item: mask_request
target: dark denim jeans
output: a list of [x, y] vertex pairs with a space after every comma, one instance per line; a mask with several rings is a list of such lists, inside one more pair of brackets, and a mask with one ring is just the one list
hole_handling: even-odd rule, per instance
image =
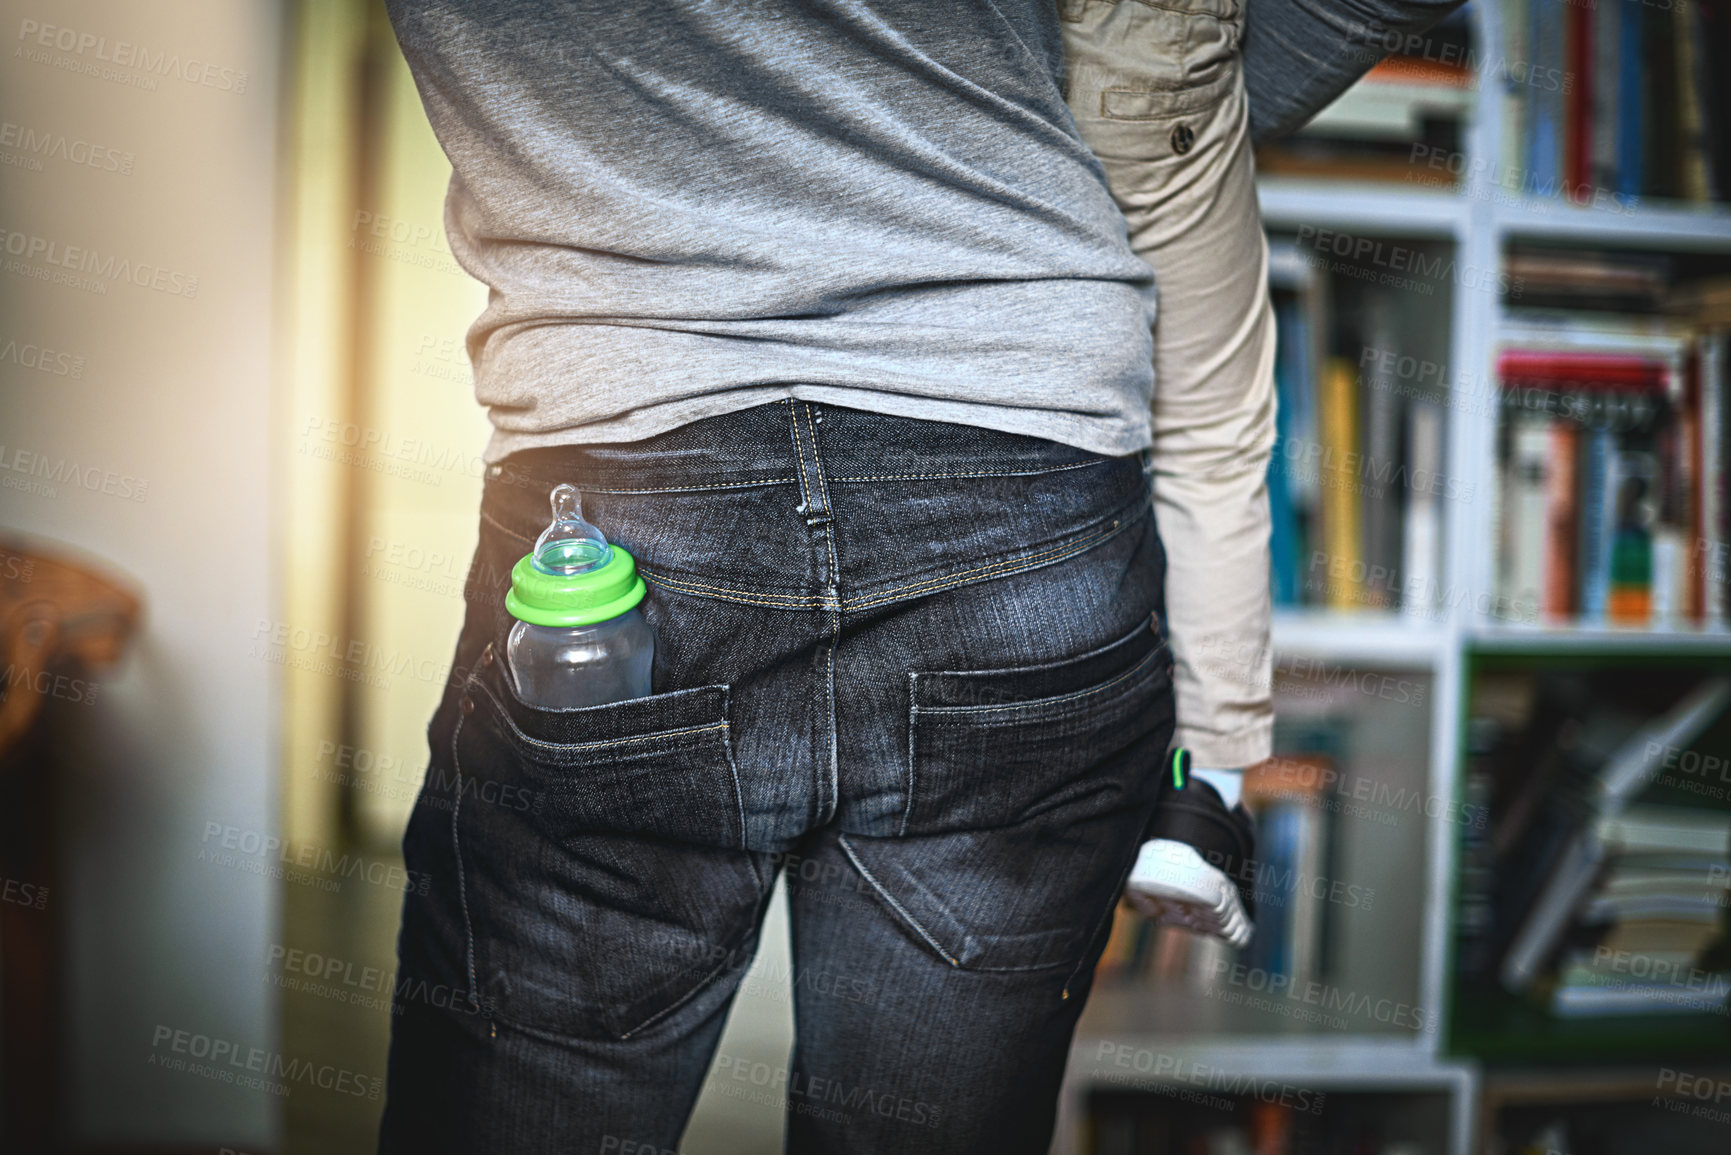
[[[538, 450], [514, 456], [488, 479], [455, 675], [430, 726], [431, 768], [404, 841], [407, 866], [431, 879], [405, 906], [382, 1149], [389, 1152], [595, 1153], [676, 1148], [755, 945], [774, 877], [788, 873], [798, 1042], [787, 1069], [768, 1080], [787, 1094], [791, 1152], [1044, 1152], [1072, 1033], [1121, 888], [1154, 805], [1175, 719], [1161, 605], [1164, 563], [1141, 464], [1016, 434], [788, 401], [703, 421], [640, 443]], [[566, 480], [583, 489], [585, 515], [637, 558], [650, 587], [644, 610], [658, 632], [651, 697], [570, 712], [529, 708], [515, 698], [503, 669], [508, 572], [546, 523], [549, 487]]]

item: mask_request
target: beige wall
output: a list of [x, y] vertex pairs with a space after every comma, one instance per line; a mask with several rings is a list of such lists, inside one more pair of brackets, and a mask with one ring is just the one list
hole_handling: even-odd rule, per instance
[[[275, 1045], [273, 1001], [262, 980], [278, 904], [274, 886], [257, 873], [200, 858], [209, 824], [255, 833], [274, 829], [278, 668], [252, 652], [256, 624], [276, 615], [280, 554], [273, 532], [272, 345], [278, 105], [279, 5], [267, 1], [193, 0], [145, 6], [110, 0], [3, 0], [6, 49], [0, 68], [0, 224], [9, 246], [0, 275], [0, 328], [6, 341], [50, 347], [79, 359], [80, 375], [56, 375], [0, 360], [0, 525], [84, 551], [134, 580], [145, 596], [144, 629], [92, 705], [63, 708], [61, 734], [69, 762], [62, 874], [50, 904], [68, 935], [70, 1116], [79, 1139], [268, 1145], [276, 1131], [273, 1099], [152, 1064], [159, 1026], [269, 1050]], [[67, 259], [98, 264], [74, 284], [46, 281]], [[99, 269], [112, 256], [128, 262], [143, 286]], [[143, 484], [139, 500], [101, 491], [106, 473], [121, 493]], [[22, 449], [58, 482], [17, 464]], [[94, 490], [66, 480], [73, 464]]]

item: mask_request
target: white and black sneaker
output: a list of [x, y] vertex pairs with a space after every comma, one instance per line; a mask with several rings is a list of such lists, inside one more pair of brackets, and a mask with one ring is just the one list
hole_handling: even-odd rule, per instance
[[1256, 846], [1254, 822], [1241, 804], [1228, 809], [1210, 783], [1189, 774], [1189, 752], [1180, 746], [1171, 753], [1171, 775], [1127, 882], [1127, 895], [1133, 906], [1157, 925], [1173, 926], [1218, 937], [1237, 949], [1248, 945], [1253, 931], [1254, 901], [1247, 881]]

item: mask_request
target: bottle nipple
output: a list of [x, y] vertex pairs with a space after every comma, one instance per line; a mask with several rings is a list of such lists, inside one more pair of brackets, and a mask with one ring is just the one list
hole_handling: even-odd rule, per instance
[[531, 556], [533, 567], [543, 573], [564, 576], [576, 575], [600, 568], [611, 559], [612, 548], [601, 531], [582, 517], [580, 492], [571, 484], [559, 484], [549, 494], [553, 521], [537, 540]]

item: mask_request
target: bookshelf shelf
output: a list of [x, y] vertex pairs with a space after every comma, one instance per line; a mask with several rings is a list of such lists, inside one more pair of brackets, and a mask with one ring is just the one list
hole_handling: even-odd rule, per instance
[[1559, 654], [1579, 653], [1628, 654], [1687, 654], [1693, 656], [1731, 655], [1731, 630], [1678, 627], [1670, 630], [1584, 626], [1497, 626], [1479, 626], [1466, 632], [1463, 640], [1472, 651], [1483, 653]]
[[1450, 1028], [1451, 1050], [1498, 1064], [1559, 1062], [1573, 1064], [1647, 1058], [1676, 1060], [1711, 1056], [1721, 1059], [1731, 1047], [1731, 1021], [1723, 1014], [1653, 1015], [1571, 1020], [1552, 1018], [1524, 999], [1498, 990], [1464, 992], [1455, 1007]]
[[1378, 668], [1429, 668], [1435, 665], [1451, 643], [1445, 623], [1384, 613], [1350, 613], [1296, 610], [1275, 612], [1272, 633], [1276, 660], [1317, 659]]
[[[1088, 1041], [1160, 1038], [1165, 1046], [1187, 1045], [1201, 1052], [1221, 1048], [1271, 1045], [1323, 1048], [1369, 1046], [1397, 1049], [1409, 1058], [1428, 1053], [1431, 1041], [1409, 1026], [1398, 1025], [1392, 1011], [1399, 1006], [1403, 1015], [1412, 1013], [1403, 1000], [1390, 993], [1380, 1007], [1386, 1012], [1381, 1021], [1363, 1011], [1339, 1013], [1322, 1009], [1324, 1002], [1358, 995], [1329, 984], [1318, 984], [1309, 999], [1234, 990], [1260, 1002], [1260, 1006], [1231, 1003], [1198, 992], [1179, 982], [1103, 984], [1093, 991], [1077, 1033], [1078, 1045]], [[1377, 1006], [1376, 999], [1365, 995], [1363, 1007]]]
[[1392, 235], [1431, 239], [1455, 239], [1464, 234], [1468, 226], [1468, 203], [1457, 191], [1424, 189], [1385, 183], [1336, 181], [1324, 179], [1275, 177], [1258, 180], [1259, 201], [1266, 226], [1277, 229], [1325, 229], [1359, 234]]
[[[1168, 1059], [1161, 1070], [1173, 1069], [1179, 1064], [1208, 1066], [1259, 1079], [1292, 1080], [1322, 1087], [1392, 1087], [1451, 1084], [1469, 1073], [1464, 1066], [1442, 1063], [1410, 1043], [1378, 1038], [1335, 1038], [1251, 1037], [1199, 1047], [1176, 1041], [1163, 1034], [1078, 1038], [1071, 1051], [1070, 1070], [1073, 1078], [1085, 1084], [1102, 1084], [1139, 1076], [1157, 1079], [1156, 1075], [1136, 1071], [1137, 1051], [1152, 1051], [1156, 1057]], [[1118, 1057], [1129, 1052], [1129, 1066]]]
[[1492, 208], [1492, 220], [1497, 230], [1505, 237], [1534, 240], [1574, 240], [1603, 244], [1672, 249], [1681, 248], [1731, 251], [1731, 208], [1672, 204], [1634, 206], [1627, 210], [1575, 205], [1555, 199], [1521, 198], [1518, 203], [1495, 203]]

